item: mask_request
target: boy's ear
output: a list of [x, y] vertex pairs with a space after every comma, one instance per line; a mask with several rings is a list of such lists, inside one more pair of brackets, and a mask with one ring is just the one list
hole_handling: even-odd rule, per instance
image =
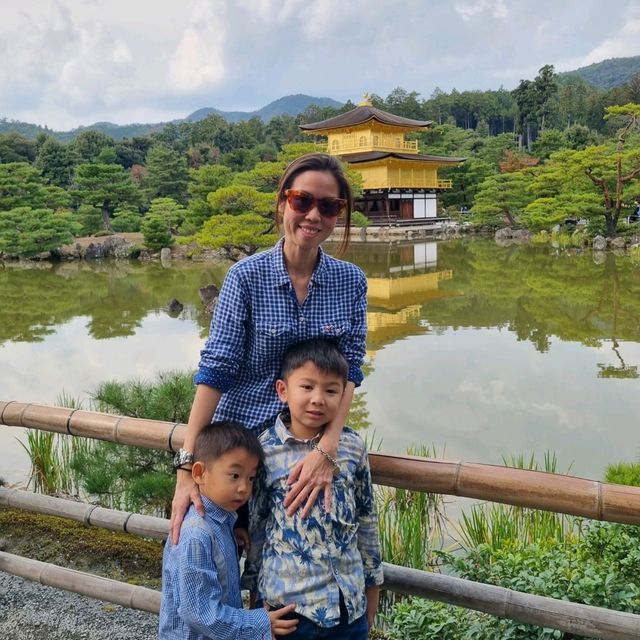
[[287, 401], [287, 390], [285, 381], [279, 378], [276, 382], [276, 391], [279, 398], [281, 402], [286, 403]]
[[192, 477], [195, 482], [199, 485], [204, 483], [203, 475], [205, 470], [205, 465], [202, 461], [197, 461], [193, 463], [192, 470]]

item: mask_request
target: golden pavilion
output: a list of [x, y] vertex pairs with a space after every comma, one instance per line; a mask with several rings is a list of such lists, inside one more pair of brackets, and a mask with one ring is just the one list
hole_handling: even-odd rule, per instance
[[432, 125], [432, 121], [420, 121], [397, 116], [383, 111], [373, 106], [366, 95], [355, 109], [326, 120], [299, 126], [305, 134], [328, 137], [327, 153], [338, 156], [363, 175], [363, 197], [355, 202], [355, 207], [373, 220], [381, 222], [420, 220], [427, 222], [437, 217], [437, 192], [452, 188], [452, 181], [437, 178], [439, 167], [457, 166], [466, 159], [419, 154], [418, 141], [405, 139], [406, 132], [423, 131]]

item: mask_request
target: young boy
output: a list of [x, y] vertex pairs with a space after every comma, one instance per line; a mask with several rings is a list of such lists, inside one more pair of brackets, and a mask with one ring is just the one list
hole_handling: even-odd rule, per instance
[[174, 546], [168, 538], [164, 549], [159, 639], [164, 640], [198, 640], [209, 638], [219, 640], [270, 639], [278, 635], [288, 635], [295, 630], [295, 621], [282, 619], [294, 609], [293, 605], [269, 613], [264, 609], [242, 610], [237, 550], [233, 532], [237, 509], [248, 501], [259, 465], [265, 457], [257, 437], [249, 430], [234, 422], [217, 422], [205, 427], [197, 437], [191, 473], [200, 490], [205, 510], [204, 518], [199, 516], [192, 505], [184, 520], [178, 544]]
[[336, 415], [347, 383], [348, 363], [335, 345], [325, 340], [315, 339], [295, 344], [285, 353], [276, 387], [280, 399], [288, 405], [288, 411], [281, 412], [274, 426], [259, 437], [265, 451], [265, 463], [259, 474], [250, 508], [250, 527], [251, 545], [241, 584], [266, 605], [276, 609], [295, 600], [297, 612], [291, 616], [299, 620], [298, 628], [291, 638], [312, 638], [329, 637], [333, 640], [366, 640], [378, 606], [379, 586], [383, 580], [375, 509], [367, 453], [364, 443], [355, 431], [345, 427], [340, 439], [336, 459], [321, 451], [335, 466], [331, 513], [325, 512], [323, 495], [319, 496], [308, 517], [301, 518], [299, 511], [289, 517], [284, 506], [287, 478], [292, 467], [312, 448], [316, 447], [324, 428]]

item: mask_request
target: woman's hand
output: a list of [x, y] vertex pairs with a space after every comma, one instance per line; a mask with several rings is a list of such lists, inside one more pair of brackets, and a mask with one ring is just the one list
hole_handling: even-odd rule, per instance
[[[285, 498], [284, 505], [289, 516], [293, 515], [301, 505], [305, 503], [301, 514], [303, 518], [308, 516], [321, 491], [324, 491], [324, 507], [326, 512], [330, 512], [334, 468], [330, 461], [318, 451], [314, 449], [310, 452], [292, 468], [286, 483], [291, 487]], [[336, 452], [327, 451], [334, 458]]]
[[200, 496], [198, 486], [191, 476], [190, 470], [182, 469], [178, 469], [177, 474], [176, 487], [172, 503], [171, 515], [169, 532], [173, 545], [178, 544], [180, 530], [184, 517], [191, 503], [193, 503], [196, 509], [201, 516], [205, 516], [205, 511]]

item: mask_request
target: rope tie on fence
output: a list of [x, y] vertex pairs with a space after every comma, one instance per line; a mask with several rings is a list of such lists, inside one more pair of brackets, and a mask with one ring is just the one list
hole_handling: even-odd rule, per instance
[[604, 516], [603, 491], [603, 486], [602, 482], [597, 482], [597, 511], [599, 520], [603, 520]]
[[4, 414], [7, 408], [10, 404], [14, 404], [18, 401], [11, 401], [7, 402], [3, 409], [1, 414], [0, 415], [0, 423], [4, 424]]
[[25, 412], [32, 406], [32, 403], [27, 403], [29, 404], [26, 404], [20, 413], [19, 419], [20, 423], [22, 423]]
[[71, 411], [67, 418], [66, 425], [66, 430], [69, 435], [74, 435], [71, 431], [70, 425], [71, 419], [75, 412], [79, 410], [76, 408], [72, 410]]
[[458, 461], [456, 465], [456, 469], [453, 488], [456, 496], [457, 494], [458, 496], [459, 478], [462, 467], [462, 462]]
[[97, 507], [98, 509], [98, 505], [91, 505], [91, 508], [86, 511], [84, 518], [84, 522], [85, 526], [91, 526], [91, 516], [93, 512]]
[[129, 512], [126, 517], [123, 524], [123, 531], [127, 533], [129, 533], [128, 528], [127, 530], [127, 525], [129, 521], [133, 514], [132, 512]]
[[179, 422], [176, 422], [171, 429], [169, 435], [168, 440], [168, 444], [169, 448], [172, 453], [176, 453], [172, 443], [173, 434], [176, 429], [180, 424]]
[[119, 416], [114, 425], [113, 432], [113, 441], [119, 444], [120, 444], [118, 430], [121, 422], [124, 418], [124, 416]]

